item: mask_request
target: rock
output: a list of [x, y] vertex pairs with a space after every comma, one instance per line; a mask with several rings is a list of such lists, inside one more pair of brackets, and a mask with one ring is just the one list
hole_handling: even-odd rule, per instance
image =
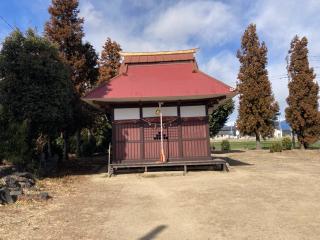
[[14, 173], [16, 174], [6, 176], [2, 178], [2, 179], [7, 187], [11, 189], [12, 188], [20, 187], [25, 188], [30, 188], [35, 185], [35, 180], [31, 174], [27, 173], [21, 173], [23, 174]]
[[31, 173], [27, 172], [16, 172], [11, 175], [14, 175], [20, 177], [26, 178], [29, 179], [35, 180], [35, 179]]
[[20, 186], [18, 182], [15, 178], [10, 175], [8, 176], [6, 176], [1, 179], [5, 182], [6, 187], [11, 188], [21, 187]]
[[12, 196], [19, 196], [23, 194], [23, 192], [20, 188], [20, 190], [16, 190], [12, 191], [11, 189], [10, 194]]
[[39, 196], [41, 200], [49, 200], [47, 199], [51, 198], [48, 192], [40, 192]]
[[38, 201], [47, 200], [51, 198], [51, 196], [46, 192], [41, 192], [37, 194], [25, 194], [18, 196], [18, 199], [21, 200], [33, 200]]
[[12, 197], [11, 197], [9, 189], [5, 187], [6, 188], [1, 188], [0, 190], [0, 194], [1, 204], [4, 204], [9, 203], [9, 204], [14, 202]]

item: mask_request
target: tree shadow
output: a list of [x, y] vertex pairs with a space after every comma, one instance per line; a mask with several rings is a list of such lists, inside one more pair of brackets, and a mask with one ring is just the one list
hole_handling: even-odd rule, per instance
[[97, 155], [99, 156], [86, 157], [76, 158], [72, 158], [68, 160], [63, 162], [58, 168], [56, 171], [50, 173], [45, 176], [51, 178], [68, 176], [85, 175], [95, 174], [108, 171], [107, 170], [107, 156], [105, 155]]
[[137, 239], [140, 240], [151, 240], [156, 238], [163, 230], [167, 228], [167, 225], [160, 225], [156, 227], [143, 236]]
[[235, 159], [228, 157], [213, 157], [213, 159], [222, 159], [226, 161], [230, 166], [246, 166], [255, 165], [250, 163], [249, 163]]
[[213, 154], [219, 154], [234, 153], [241, 153], [246, 151], [240, 150], [232, 150], [226, 151], [218, 150], [214, 150], [210, 152]]

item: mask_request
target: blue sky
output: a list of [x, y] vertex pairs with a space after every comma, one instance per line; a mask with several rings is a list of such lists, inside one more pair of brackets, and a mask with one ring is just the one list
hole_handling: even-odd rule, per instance
[[[320, 33], [319, 29], [320, 17], [320, 0], [259, 0], [255, 1], [245, 0], [203, 1], [187, 0], [168, 1], [160, 0], [116, 0], [112, 1], [90, 0], [80, 0], [80, 15], [85, 18], [84, 28], [85, 32], [85, 40], [90, 41], [99, 52], [107, 36], [120, 43], [124, 51], [143, 51], [184, 49], [198, 47], [197, 57], [200, 68], [206, 72], [232, 86], [236, 86], [237, 73], [239, 69], [239, 64], [236, 56], [236, 52], [240, 45], [241, 35], [249, 23], [256, 23], [260, 40], [265, 41], [268, 48], [268, 56], [269, 60], [268, 69], [275, 97], [281, 108], [281, 118], [284, 118], [285, 99], [288, 93], [285, 64], [285, 59], [290, 42], [294, 35], [307, 36], [309, 40], [310, 60], [310, 65], [314, 67], [317, 74], [317, 82], [320, 78]], [[35, 28], [42, 34], [44, 24], [49, 17], [47, 10], [51, 0], [0, 0], [0, 15], [13, 26], [25, 30], [29, 27]], [[0, 18], [0, 40], [10, 33], [11, 28]], [[237, 111], [230, 118], [229, 124], [236, 120]]]

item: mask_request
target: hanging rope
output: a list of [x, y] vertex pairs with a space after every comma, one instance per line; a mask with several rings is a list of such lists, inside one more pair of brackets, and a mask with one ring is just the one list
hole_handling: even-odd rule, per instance
[[[142, 118], [141, 120], [145, 122], [150, 126], [154, 126], [154, 128], [159, 127], [160, 127], [160, 123], [157, 123], [151, 122], [147, 120]], [[167, 126], [171, 126], [171, 124], [177, 120], [179, 119], [177, 118], [174, 119], [170, 121], [164, 122], [163, 123], [163, 127]]]

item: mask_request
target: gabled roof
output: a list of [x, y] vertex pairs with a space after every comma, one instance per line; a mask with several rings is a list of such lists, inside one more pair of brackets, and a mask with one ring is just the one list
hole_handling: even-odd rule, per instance
[[161, 101], [166, 100], [176, 100], [214, 98], [220, 96], [234, 96], [235, 94], [231, 87], [200, 71], [198, 68], [194, 55], [195, 49], [186, 50], [171, 52], [135, 53], [122, 53], [124, 58], [120, 68], [119, 75], [115, 77], [108, 82], [94, 89], [82, 99], [90, 103], [91, 101], [111, 102]]

